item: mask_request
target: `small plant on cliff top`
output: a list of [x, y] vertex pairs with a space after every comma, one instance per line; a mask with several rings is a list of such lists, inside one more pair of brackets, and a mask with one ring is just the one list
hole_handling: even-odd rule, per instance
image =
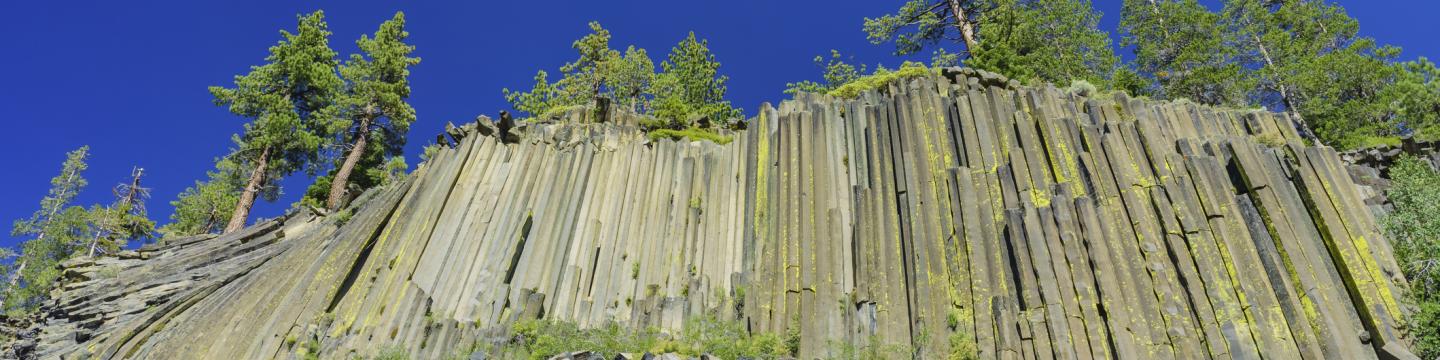
[[828, 95], [841, 98], [855, 98], [865, 91], [877, 89], [898, 80], [930, 75], [931, 71], [923, 64], [914, 62], [906, 62], [897, 70], [889, 70], [882, 67], [877, 69], [873, 74], [853, 80], [830, 91]]
[[1284, 145], [1285, 141], [1279, 134], [1273, 133], [1264, 133], [1256, 136], [1256, 141], [1261, 144], [1271, 148], [1277, 148]]
[[654, 130], [648, 133], [648, 137], [652, 140], [668, 139], [677, 140], [685, 139], [689, 141], [708, 141], [723, 145], [734, 141], [731, 136], [717, 134], [708, 130], [696, 128], [691, 128], [684, 130], [662, 129]]

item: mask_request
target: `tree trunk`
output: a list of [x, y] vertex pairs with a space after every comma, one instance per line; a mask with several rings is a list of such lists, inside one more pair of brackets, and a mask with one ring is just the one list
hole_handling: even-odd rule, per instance
[[[34, 241], [40, 241], [44, 239], [46, 234], [43, 230], [58, 212], [64, 204], [53, 207], [42, 223], [42, 229]], [[22, 258], [19, 265], [11, 275], [9, 281], [10, 288], [16, 286], [21, 274], [26, 266], [26, 260]], [[66, 174], [66, 183], [68, 184], [74, 180], [74, 177], [78, 175], [76, 171], [71, 171]], [[58, 197], [63, 198], [68, 191], [67, 187]]]
[[95, 255], [98, 244], [102, 236], [102, 231], [97, 230], [89, 246], [88, 253], [88, 257], [94, 257]]
[[[1286, 110], [1294, 119], [1299, 128], [1300, 135], [1305, 138], [1311, 140], [1317, 140], [1317, 139], [1300, 113], [1292, 94], [1284, 83], [1276, 78], [1276, 84], [1282, 100], [1286, 107]], [[1253, 40], [1257, 46], [1267, 66], [1273, 69], [1275, 65], [1266, 47], [1257, 35], [1251, 34]]]
[[9, 286], [12, 288], [17, 285], [21, 274], [27, 265], [27, 261], [24, 259], [22, 259], [12, 275], [9, 280]]
[[260, 188], [263, 184], [271, 148], [267, 146], [262, 152], [259, 158], [255, 169], [242, 192], [235, 209], [228, 224], [222, 234], [236, 231], [243, 228], [247, 221], [249, 213]]
[[957, 22], [956, 25], [960, 32], [963, 40], [965, 42], [967, 54], [972, 52], [977, 48], [978, 44], [975, 34], [974, 24], [973, 20], [969, 19], [961, 5], [961, 0], [947, 0], [951, 11]]
[[372, 116], [364, 115], [361, 120], [359, 129], [352, 147], [345, 160], [337, 171], [332, 181], [327, 201], [327, 208], [331, 210], [336, 210], [340, 208], [348, 186], [348, 179], [351, 174], [363, 155], [368, 143], [368, 134]]

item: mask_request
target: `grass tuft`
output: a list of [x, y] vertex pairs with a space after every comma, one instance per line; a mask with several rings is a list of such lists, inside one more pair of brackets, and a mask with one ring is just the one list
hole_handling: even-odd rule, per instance
[[730, 136], [718, 134], [708, 130], [693, 128], [683, 130], [663, 129], [653, 130], [648, 133], [648, 137], [652, 140], [658, 140], [666, 138], [677, 140], [685, 139], [691, 141], [709, 141], [714, 143], [723, 145], [732, 142], [733, 138]]

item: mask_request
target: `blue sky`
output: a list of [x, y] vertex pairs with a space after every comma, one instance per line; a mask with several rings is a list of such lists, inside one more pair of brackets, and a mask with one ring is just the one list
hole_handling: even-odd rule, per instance
[[[868, 45], [860, 28], [862, 18], [892, 11], [901, 1], [732, 0], [728, 1], [551, 1], [470, 2], [296, 1], [7, 1], [0, 5], [0, 33], [8, 35], [0, 49], [0, 153], [9, 154], [0, 182], [0, 246], [13, 246], [22, 240], [9, 236], [9, 223], [32, 214], [68, 151], [87, 144], [91, 147], [89, 186], [78, 199], [81, 204], [112, 202], [111, 187], [125, 180], [133, 166], [146, 168], [145, 186], [151, 188], [150, 217], [163, 224], [173, 210], [167, 203], [212, 167], [212, 158], [226, 153], [230, 137], [245, 121], [212, 104], [206, 86], [229, 84], [233, 76], [262, 61], [267, 47], [279, 40], [278, 30], [294, 28], [296, 13], [325, 9], [333, 33], [332, 46], [343, 55], [355, 52], [354, 40], [399, 10], [406, 11], [412, 42], [423, 62], [412, 70], [412, 99], [419, 121], [413, 126], [407, 156], [413, 167], [418, 153], [449, 120], [459, 124], [506, 108], [500, 88], [528, 88], [536, 69], [552, 70], [574, 57], [568, 44], [586, 32], [585, 22], [596, 19], [612, 31], [617, 49], [629, 43], [648, 49], [658, 63], [671, 46], [692, 30], [708, 40], [730, 81], [730, 98], [749, 113], [763, 101], [779, 102], [786, 82], [819, 77], [811, 58], [837, 48], [865, 63], [899, 64], [887, 46]], [[1405, 58], [1440, 56], [1440, 26], [1433, 21], [1440, 2], [1416, 0], [1362, 1], [1339, 1], [1362, 23], [1362, 34], [1405, 48]], [[278, 216], [298, 197], [310, 180], [299, 175], [283, 181], [286, 195], [278, 202], [258, 204], [251, 218]], [[1095, 0], [1107, 30], [1115, 29], [1120, 0]]]

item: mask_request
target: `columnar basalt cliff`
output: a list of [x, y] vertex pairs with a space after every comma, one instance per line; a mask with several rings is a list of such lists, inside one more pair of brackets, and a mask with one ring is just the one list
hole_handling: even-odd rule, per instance
[[839, 357], [837, 344], [903, 346], [925, 359], [946, 357], [959, 344], [974, 344], [980, 358], [1407, 358], [1403, 279], [1382, 235], [1335, 150], [1303, 144], [1284, 114], [1220, 109], [1107, 95], [1082, 96], [1051, 87], [1023, 87], [992, 74], [959, 70], [893, 83], [850, 100], [803, 94], [774, 108], [766, 105], [730, 143], [651, 141], [635, 127], [610, 124], [534, 124], [517, 127], [508, 142], [486, 119], [451, 131], [453, 142], [401, 183], [365, 193], [345, 215], [318, 216], [303, 210], [226, 236], [179, 239], [112, 258], [73, 260], [65, 271], [71, 282], [58, 292], [39, 322], [11, 347], [23, 357], [289, 358], [301, 344], [314, 343], [323, 357], [370, 356], [386, 345], [401, 346], [416, 358], [436, 358], [500, 336], [518, 319], [547, 318], [594, 326], [609, 322], [676, 330], [690, 317], [708, 314], [743, 320], [753, 332], [798, 333], [800, 358]]

